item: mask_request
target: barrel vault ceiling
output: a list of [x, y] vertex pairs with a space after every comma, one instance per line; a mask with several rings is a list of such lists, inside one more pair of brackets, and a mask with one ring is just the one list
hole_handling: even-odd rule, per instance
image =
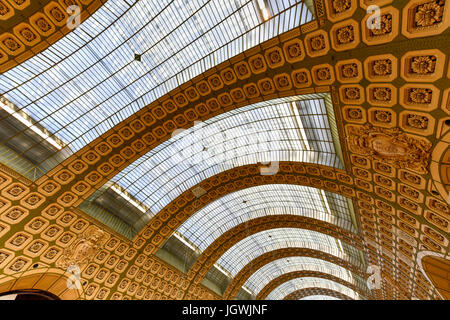
[[[450, 237], [450, 29], [450, 3], [446, 0], [259, 0], [236, 1], [0, 0], [0, 293], [38, 288], [63, 299], [426, 299], [450, 299], [449, 241]], [[70, 6], [78, 6], [80, 25], [72, 29]], [[370, 287], [373, 271], [379, 271], [379, 286]], [[379, 8], [379, 26], [373, 18], [372, 4]], [[74, 279], [74, 265], [81, 271]], [[66, 284], [76, 278], [74, 289]]]

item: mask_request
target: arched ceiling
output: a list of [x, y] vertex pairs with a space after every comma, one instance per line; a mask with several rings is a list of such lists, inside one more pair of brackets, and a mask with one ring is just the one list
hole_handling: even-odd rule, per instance
[[421, 264], [425, 274], [430, 281], [434, 284], [443, 298], [447, 300], [450, 299], [450, 287], [448, 281], [450, 273], [450, 264], [448, 260], [439, 255], [434, 252], [422, 252], [425, 254], [421, 260]]
[[290, 280], [304, 277], [325, 278], [335, 282], [338, 282], [361, 294], [362, 296], [366, 296], [368, 292], [365, 280], [359, 276], [352, 273], [348, 270], [327, 261], [313, 258], [301, 257], [293, 257], [276, 260], [266, 265], [255, 272], [246, 282], [244, 286], [256, 294], [256, 296], [261, 299], [261, 292], [270, 289], [269, 293], [277, 286], [275, 284], [279, 278], [289, 274], [289, 277], [284, 277], [283, 281], [277, 284], [279, 285]]
[[352, 264], [347, 261], [346, 260], [324, 251], [309, 249], [302, 247], [288, 247], [284, 248], [278, 249], [261, 254], [246, 265], [239, 272], [228, 285], [223, 295], [223, 299], [232, 299], [237, 295], [240, 289], [255, 272], [266, 265], [274, 261], [284, 258], [299, 257], [297, 256], [307, 257], [326, 260], [335, 264], [346, 268], [352, 272], [360, 276], [365, 276], [365, 274], [361, 272], [359, 267]]
[[306, 296], [298, 300], [340, 300], [339, 298], [331, 296], [323, 295], [308, 295], [310, 296]]
[[[151, 212], [157, 213], [174, 199], [189, 188], [214, 175], [234, 167], [255, 163], [267, 163], [283, 161], [299, 161], [335, 167], [342, 169], [343, 165], [336, 154], [326, 114], [325, 99], [313, 95], [307, 100], [290, 99], [292, 103], [277, 100], [266, 103], [259, 103], [244, 107], [213, 117], [186, 130], [181, 129], [173, 133], [174, 137], [161, 144], [120, 172], [113, 180], [116, 183], [148, 207]], [[299, 130], [298, 120], [306, 124], [301, 126], [303, 133]], [[295, 114], [303, 114], [297, 118]], [[153, 179], [157, 174], [159, 179]]]
[[[332, 236], [336, 242], [334, 245], [338, 246], [346, 257], [348, 250], [348, 246], [354, 246], [359, 249], [365, 249], [360, 246], [360, 241], [356, 235], [344, 229], [335, 226], [335, 225], [323, 222], [318, 220], [296, 215], [278, 215], [276, 216], [266, 216], [247, 221], [240, 224], [226, 232], [205, 249], [190, 268], [187, 274], [188, 278], [194, 283], [200, 283], [209, 271], [223, 255], [238, 244], [255, 234], [260, 234], [265, 231], [268, 232], [277, 231], [276, 228], [297, 228], [304, 232], [310, 230], [316, 232], [322, 233], [322, 236]], [[354, 272], [359, 268], [354, 268], [350, 271]], [[268, 240], [272, 239], [271, 233], [269, 235]], [[329, 251], [329, 248], [324, 249]]]
[[[331, 272], [335, 272], [339, 267], [334, 266], [328, 270], [324, 269], [313, 264], [308, 266], [300, 264], [295, 268], [303, 267], [300, 271], [296, 271], [286, 272], [274, 278], [261, 289], [258, 293], [256, 297], [257, 300], [261, 300], [266, 298], [275, 288], [284, 283], [290, 280], [298, 278], [307, 277], [318, 277], [332, 280], [332, 281], [340, 283], [352, 289], [357, 292], [362, 296], [366, 296], [367, 297], [371, 295], [367, 290], [367, 288], [363, 289], [360, 288], [366, 286], [365, 281], [361, 282], [361, 278], [348, 275], [346, 281], [345, 273], [349, 274], [348, 271], [344, 271], [338, 276], [329, 273]], [[321, 269], [324, 271], [314, 271], [311, 269]], [[289, 259], [289, 261], [295, 261], [296, 257]], [[264, 266], [261, 270], [266, 268]]]
[[355, 248], [346, 245], [345, 243], [340, 246], [334, 238], [317, 232], [303, 229], [284, 228], [280, 228], [260, 232], [249, 236], [239, 242], [225, 252], [219, 260], [219, 264], [225, 266], [229, 270], [233, 277], [246, 265], [255, 258], [267, 252], [278, 249], [293, 247], [300, 247], [318, 250], [328, 253], [347, 261], [357, 267], [361, 267], [363, 265]]
[[259, 217], [282, 214], [306, 216], [336, 225], [349, 231], [355, 232], [356, 228], [352, 224], [348, 208], [349, 204], [344, 197], [330, 192], [322, 192], [314, 188], [295, 185], [273, 184], [267, 184], [237, 191], [225, 196], [201, 209], [184, 223], [177, 230], [202, 250], [206, 249], [213, 241], [232, 228], [242, 223]]
[[[257, 1], [226, 2], [200, 1], [182, 5], [176, 1], [159, 2], [154, 7], [140, 1], [124, 3], [112, 0], [86, 13], [83, 7], [91, 1], [81, 1], [84, 23], [45, 50], [55, 36], [30, 54], [0, 53], [1, 114], [0, 177], [0, 269], [0, 293], [22, 272], [39, 267], [50, 267], [61, 274], [70, 263], [77, 263], [85, 280], [84, 299], [174, 299], [235, 298], [241, 289], [254, 290], [264, 277], [264, 268], [275, 268], [277, 276], [290, 272], [288, 259], [318, 259], [336, 279], [310, 276], [288, 279], [267, 293], [267, 297], [299, 299], [311, 295], [330, 295], [340, 298], [359, 299], [359, 293], [342, 283], [348, 280], [337, 265], [364, 279], [368, 264], [381, 267], [382, 287], [371, 292], [376, 299], [437, 299], [446, 284], [423, 275], [417, 252], [430, 249], [448, 259], [449, 221], [447, 159], [448, 140], [447, 127], [450, 70], [447, 56], [450, 15], [446, 1], [414, 0], [403, 3], [381, 0], [381, 29], [368, 28], [365, 8], [374, 1], [318, 1], [292, 4], [284, 1], [267, 1], [270, 15], [268, 20]], [[158, 253], [176, 237], [197, 254], [189, 271], [161, 259]], [[217, 263], [231, 281], [222, 292], [201, 281]], [[6, 33], [13, 26], [17, 16], [5, 17], [13, 2], [0, 0]], [[213, 142], [201, 148], [189, 144], [198, 134]], [[20, 17], [31, 16], [45, 9], [30, 5]], [[0, 34], [0, 50], [14, 42]], [[75, 252], [90, 242], [88, 254], [81, 257]], [[262, 144], [253, 142], [267, 131], [272, 133]], [[312, 207], [308, 200], [322, 198], [322, 203]], [[425, 273], [437, 264], [424, 262]], [[218, 217], [223, 229], [211, 227]], [[234, 155], [217, 164], [230, 150]], [[220, 150], [210, 157], [207, 149]], [[176, 161], [180, 154], [189, 160]], [[312, 209], [317, 216], [307, 216]]]
[[341, 293], [341, 292], [326, 288], [318, 287], [313, 287], [315, 288], [310, 288], [300, 289], [292, 293], [285, 297], [284, 298], [283, 300], [301, 300], [310, 297], [320, 295], [318, 296], [327, 297], [331, 297], [340, 300], [355, 300], [351, 298], [351, 297]]
[[[211, 68], [248, 49], [266, 40], [295, 27], [293, 18], [304, 23], [312, 19], [312, 13], [300, 2], [291, 4], [287, 1], [273, 1], [272, 15], [278, 17], [264, 23], [256, 1], [244, 0], [235, 1], [199, 0], [189, 2], [170, 0], [151, 3], [139, 1], [126, 2], [118, 0], [105, 2], [88, 20], [45, 51], [1, 75], [0, 82], [3, 88], [2, 93], [20, 110], [32, 117], [37, 124], [49, 130], [52, 135], [62, 140], [60, 147], [70, 154], [79, 150], [144, 106]], [[273, 28], [278, 18], [287, 21]], [[52, 155], [52, 164], [59, 160]], [[143, 57], [136, 62], [135, 54]]]
[[[178, 226], [205, 206], [233, 192], [250, 188], [256, 186], [274, 184], [311, 185], [315, 187], [324, 187], [327, 191], [336, 192], [348, 196], [353, 196], [354, 190], [344, 185], [340, 186], [337, 184], [346, 184], [339, 180], [340, 179], [345, 180], [347, 184], [351, 184], [351, 179], [347, 177], [344, 171], [334, 169], [329, 167], [321, 166], [316, 166], [294, 162], [280, 162], [278, 173], [271, 175], [261, 175], [259, 164], [237, 167], [223, 172], [210, 178], [203, 180], [202, 182], [186, 191], [169, 204], [155, 216], [147, 227], [141, 232], [152, 238], [152, 242], [157, 244], [166, 239], [170, 234], [172, 229], [174, 232]], [[322, 203], [322, 207], [321, 211], [327, 211], [326, 204]], [[310, 189], [313, 194], [317, 194], [318, 191]], [[318, 176], [322, 175], [327, 179], [322, 179]], [[343, 214], [349, 216], [348, 211]], [[198, 190], [204, 190], [198, 194]], [[261, 198], [256, 201], [264, 201]], [[350, 210], [351, 206], [346, 208]], [[182, 207], [183, 211], [179, 211]]]
[[266, 300], [273, 300], [292, 299], [292, 295], [299, 290], [306, 289], [315, 288], [319, 288], [327, 290], [331, 290], [337, 292], [354, 300], [360, 300], [361, 298], [358, 293], [347, 287], [341, 284], [327, 279], [323, 279], [312, 277], [306, 277], [300, 278], [293, 279], [282, 284], [276, 288], [267, 296]]

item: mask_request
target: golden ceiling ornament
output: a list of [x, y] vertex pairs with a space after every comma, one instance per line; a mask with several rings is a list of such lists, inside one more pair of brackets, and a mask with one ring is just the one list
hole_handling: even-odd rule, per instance
[[423, 27], [429, 27], [437, 23], [442, 22], [444, 9], [445, 1], [432, 1], [418, 6], [416, 10], [415, 17], [415, 22], [418, 26]]
[[80, 268], [85, 265], [89, 263], [90, 261], [95, 255], [104, 245], [109, 238], [108, 234], [95, 226], [91, 226], [74, 241], [72, 245], [65, 249], [61, 258], [57, 261], [56, 265], [61, 268], [66, 269], [71, 265], [78, 265]]
[[389, 163], [397, 168], [408, 169], [422, 173], [427, 173], [432, 144], [426, 141], [417, 139], [409, 136], [399, 128], [384, 128], [376, 127], [368, 123], [361, 127], [351, 126], [348, 129], [348, 135], [347, 140], [350, 151], [361, 155], [368, 156], [373, 160]]
[[341, 13], [351, 8], [351, 1], [349, 0], [333, 0], [332, 5], [333, 9], [338, 13]]

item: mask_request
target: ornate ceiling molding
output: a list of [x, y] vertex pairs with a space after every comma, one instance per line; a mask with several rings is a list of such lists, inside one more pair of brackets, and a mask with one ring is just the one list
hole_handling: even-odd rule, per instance
[[[358, 49], [358, 55], [368, 58], [364, 67], [360, 64], [345, 60], [343, 53], [337, 52], [335, 58], [340, 62], [335, 66], [325, 65], [320, 68], [316, 67], [326, 53], [321, 49], [308, 49], [308, 45], [323, 38], [323, 46], [329, 45], [328, 38], [334, 35], [330, 30], [330, 36], [322, 31], [311, 32], [317, 28], [311, 23], [298, 30], [291, 31], [281, 37], [282, 41], [272, 40], [208, 71], [183, 85], [131, 116], [84, 148], [47, 174], [55, 185], [51, 190], [61, 189], [55, 192], [59, 195], [74, 186], [71, 182], [58, 183], [55, 174], [68, 165], [74, 175], [70, 181], [92, 181], [79, 189], [78, 193], [66, 193], [71, 200], [66, 205], [77, 204], [96, 190], [91, 184], [99, 185], [107, 181], [125, 167], [157, 145], [170, 138], [175, 129], [191, 127], [195, 121], [200, 121], [230, 110], [257, 102], [270, 100], [276, 97], [281, 97], [334, 90], [329, 85], [335, 83], [346, 84], [339, 88], [340, 101], [334, 96], [335, 108], [340, 104], [362, 104], [366, 101], [364, 93], [358, 85], [348, 84], [358, 82], [367, 71], [369, 81], [375, 82], [391, 75], [394, 68], [398, 68], [397, 60], [386, 59], [382, 61], [371, 57], [374, 47], [364, 46]], [[395, 126], [397, 122], [392, 113], [385, 109], [376, 110], [372, 109], [372, 123], [378, 126]], [[356, 106], [348, 106], [342, 116], [345, 121], [356, 123], [367, 121], [366, 111]], [[427, 122], [427, 129], [431, 128], [430, 119], [406, 113], [407, 126], [403, 126], [405, 131], [415, 133], [420, 131], [420, 118]], [[374, 102], [386, 89], [378, 84], [374, 84], [366, 100], [374, 105], [387, 106]], [[89, 180], [85, 168], [94, 164], [99, 175]], [[414, 98], [424, 90], [418, 88], [405, 88]], [[399, 51], [394, 42], [382, 45], [387, 51]], [[398, 101], [390, 94], [382, 98], [389, 103]], [[44, 177], [37, 181], [38, 186], [48, 178]], [[250, 77], [254, 82], [239, 80]], [[417, 47], [426, 45], [417, 40]], [[433, 89], [426, 89], [429, 94], [433, 95]], [[371, 98], [374, 91], [377, 95]], [[417, 128], [412, 131], [408, 128]]]
[[[200, 209], [219, 198], [236, 191], [255, 186], [267, 184], [295, 184], [309, 186], [337, 193], [347, 197], [352, 197], [356, 195], [350, 176], [344, 171], [325, 166], [311, 164], [292, 162], [279, 162], [279, 170], [276, 174], [262, 176], [260, 173], [260, 165], [257, 164], [238, 167], [228, 170], [207, 179], [186, 191], [169, 204], [158, 213], [139, 234], [138, 237], [143, 237], [148, 241], [149, 247], [154, 246], [151, 252], [155, 252], [171, 235], [177, 228]], [[193, 190], [199, 187], [207, 192], [198, 198], [194, 195]]]
[[[431, 204], [437, 210], [439, 214], [437, 215], [433, 213], [427, 213], [428, 218], [434, 225], [448, 233], [450, 233], [450, 207], [447, 205], [450, 201], [450, 175], [449, 171], [450, 165], [450, 132], [447, 132], [436, 145], [433, 149], [431, 161], [431, 173], [436, 195], [440, 195], [440, 200], [445, 200], [434, 202]], [[447, 108], [450, 114], [450, 89], [448, 89], [443, 100], [443, 108]]]
[[[344, 171], [324, 166], [302, 163], [280, 162], [279, 172], [270, 176], [260, 176], [259, 165], [251, 165], [234, 168], [207, 179], [183, 193], [158, 213], [138, 235], [147, 241], [147, 252], [155, 253], [164, 242], [171, 236], [173, 232], [191, 216], [203, 207], [224, 196], [233, 192], [258, 185], [269, 184], [296, 184], [309, 186], [337, 193], [350, 198], [364, 199], [356, 203], [363, 207], [359, 210], [364, 214], [361, 220], [371, 222], [375, 217], [365, 204], [367, 196], [353, 187], [354, 179]], [[218, 252], [222, 252], [221, 248], [225, 248], [225, 240], [217, 241], [209, 247], [204, 255], [206, 260], [208, 253], [214, 252], [216, 257], [205, 266], [195, 266], [195, 270], [200, 269], [192, 285], [199, 284], [211, 267], [221, 255], [217, 256]], [[362, 237], [360, 245], [356, 238], [350, 236], [346, 241], [358, 248], [364, 248], [374, 260], [381, 260], [390, 265], [390, 258], [385, 254], [378, 251], [375, 246], [367, 245]], [[199, 198], [195, 197], [192, 191], [199, 187], [208, 192]], [[383, 214], [382, 210], [391, 206], [381, 201], [376, 204], [380, 208], [377, 214]], [[336, 237], [343, 235], [351, 234], [347, 231], [341, 230]], [[193, 267], [187, 276], [191, 279], [195, 274]], [[408, 277], [408, 273], [403, 270], [399, 270], [403, 277]], [[221, 239], [229, 237], [230, 232], [223, 235]], [[331, 230], [336, 230], [336, 226], [330, 225]], [[363, 230], [361, 230], [363, 236], [368, 234]], [[327, 225], [323, 222], [318, 222], [319, 225]], [[294, 219], [306, 219], [301, 216]], [[242, 228], [242, 224], [237, 227]]]
[[[0, 166], [0, 190], [15, 190], [11, 193], [20, 197], [12, 199], [0, 198], [0, 285], [4, 284], [4, 292], [9, 291], [18, 278], [42, 272], [58, 273], [58, 278], [62, 275], [67, 278], [75, 274], [65, 269], [56, 267], [57, 264], [69, 261], [80, 266], [80, 282], [86, 284], [82, 287], [84, 294], [81, 299], [95, 299], [99, 300], [112, 299], [180, 299], [189, 284], [185, 274], [152, 255], [146, 253], [144, 239], [140, 238], [133, 242], [123, 238], [88, 216], [80, 210], [67, 211], [52, 200], [41, 213], [31, 216], [32, 210], [20, 203], [21, 193], [28, 189], [32, 182], [7, 168]], [[200, 284], [192, 289], [193, 296], [204, 299], [218, 299], [217, 295]], [[102, 236], [98, 236], [91, 229], [104, 231], [109, 237], [105, 244]], [[57, 288], [66, 288], [66, 282], [61, 282]], [[64, 300], [63, 291], [54, 293]], [[75, 297], [68, 291], [67, 298]], [[24, 286], [30, 282], [24, 281]]]

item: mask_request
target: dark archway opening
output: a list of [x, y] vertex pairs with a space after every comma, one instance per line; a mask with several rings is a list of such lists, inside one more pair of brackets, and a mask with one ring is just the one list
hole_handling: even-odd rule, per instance
[[20, 300], [24, 301], [29, 300], [60, 300], [60, 298], [53, 294], [49, 292], [41, 290], [29, 289], [27, 290], [15, 290], [7, 292], [1, 293], [0, 294], [0, 301], [3, 297], [3, 299], [8, 300]]

